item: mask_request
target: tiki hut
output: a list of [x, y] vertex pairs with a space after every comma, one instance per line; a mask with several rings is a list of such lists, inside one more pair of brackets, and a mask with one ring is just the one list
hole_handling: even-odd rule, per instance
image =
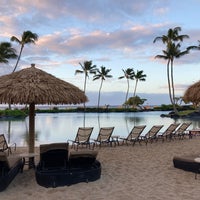
[[37, 68], [32, 63], [31, 67], [6, 75], [0, 77], [0, 103], [17, 104], [29, 104], [29, 153], [33, 153], [35, 144], [35, 104], [77, 104], [83, 103], [87, 101], [87, 97], [85, 96], [84, 92], [75, 86], [41, 70]]
[[198, 107], [200, 104], [200, 81], [199, 81], [194, 84], [188, 87], [188, 88], [185, 92], [184, 96], [183, 97], [184, 102], [187, 103], [192, 102], [195, 107]]

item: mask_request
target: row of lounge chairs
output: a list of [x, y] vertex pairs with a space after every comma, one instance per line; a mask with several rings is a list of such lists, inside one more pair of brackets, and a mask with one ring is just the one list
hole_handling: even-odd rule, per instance
[[[178, 138], [183, 138], [187, 135], [190, 137], [189, 131], [186, 130], [192, 123], [185, 123], [181, 124], [171, 124], [164, 132], [160, 132], [164, 125], [155, 125], [143, 135], [142, 134], [146, 127], [147, 126], [134, 126], [130, 133], [126, 137], [122, 137], [113, 135], [114, 127], [104, 127], [100, 128], [99, 133], [96, 139], [91, 139], [91, 135], [94, 127], [79, 127], [76, 135], [75, 140], [70, 140], [65, 143], [57, 143], [40, 145], [40, 159], [38, 164], [35, 169], [36, 180], [39, 185], [46, 187], [54, 187], [73, 184], [84, 181], [94, 181], [100, 178], [101, 174], [101, 163], [96, 159], [98, 151], [91, 150], [73, 151], [69, 151], [69, 142], [73, 142], [71, 147], [77, 150], [81, 144], [93, 149], [97, 146], [101, 147], [104, 144], [111, 145], [127, 144], [132, 143], [133, 145], [137, 142], [144, 142], [146, 143], [155, 141], [168, 139], [170, 140]], [[4, 190], [18, 173], [23, 171], [23, 157], [12, 155], [12, 149], [16, 150], [16, 144], [9, 146], [4, 136], [5, 135], [0, 135], [0, 191]]]
[[102, 144], [109, 144], [110, 146], [118, 144], [119, 146], [119, 143], [123, 144], [127, 144], [132, 143], [133, 145], [137, 142], [139, 142], [139, 144], [144, 141], [146, 143], [160, 140], [164, 141], [165, 140], [172, 140], [177, 138], [181, 139], [185, 137], [187, 135], [190, 137], [189, 131], [187, 131], [188, 127], [192, 124], [190, 123], [184, 123], [180, 124], [178, 123], [176, 124], [170, 124], [164, 132], [160, 132], [160, 131], [163, 127], [163, 125], [155, 125], [149, 130], [144, 134], [142, 135], [146, 127], [145, 125], [138, 126], [134, 126], [131, 131], [127, 136], [128, 137], [123, 137], [112, 135], [114, 130], [114, 127], [101, 127], [98, 134], [97, 139], [91, 139], [91, 135], [93, 130], [93, 127], [79, 127], [76, 136], [74, 140], [69, 140], [67, 141], [73, 143], [71, 147], [77, 150], [80, 145], [82, 146], [85, 145], [86, 147], [93, 148], [93, 150], [95, 146], [100, 146], [100, 148]]

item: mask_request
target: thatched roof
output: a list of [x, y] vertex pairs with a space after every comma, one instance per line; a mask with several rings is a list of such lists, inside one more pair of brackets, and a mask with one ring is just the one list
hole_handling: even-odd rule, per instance
[[76, 104], [83, 103], [88, 100], [83, 91], [73, 85], [55, 77], [43, 71], [36, 68], [32, 64], [32, 67], [28, 68], [6, 75], [0, 77], [0, 103], [19, 104], [29, 104], [29, 152], [32, 153], [34, 152], [35, 140], [35, 104]]
[[200, 81], [199, 81], [194, 84], [188, 87], [188, 88], [185, 92], [184, 97], [183, 95], [183, 100], [187, 103], [191, 102], [195, 105], [196, 105], [200, 104]]
[[28, 104], [32, 103], [37, 104], [77, 104], [82, 103], [87, 101], [87, 97], [85, 96], [84, 92], [77, 87], [69, 83], [57, 78], [52, 75], [45, 72], [37, 68], [36, 69], [33, 65], [29, 68], [23, 69], [17, 72], [12, 73], [8, 75], [0, 76], [0, 103], [19, 104]]

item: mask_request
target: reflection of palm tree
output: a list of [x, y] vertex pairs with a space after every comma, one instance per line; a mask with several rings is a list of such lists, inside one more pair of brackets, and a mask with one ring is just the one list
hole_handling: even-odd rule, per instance
[[7, 139], [8, 137], [8, 143], [10, 143], [11, 131], [11, 120], [8, 120], [8, 134]]
[[100, 117], [98, 112], [98, 126], [100, 130]]
[[128, 126], [128, 117], [123, 118], [125, 119], [126, 128], [127, 130], [127, 134], [131, 133], [130, 132], [130, 130]]
[[179, 31], [181, 31], [181, 29], [180, 27], [176, 27], [173, 29], [169, 29], [167, 33], [167, 35], [159, 36], [161, 37], [156, 37], [153, 42], [155, 43], [157, 40], [161, 40], [165, 45], [166, 43], [166, 50], [163, 50], [163, 55], [157, 55], [156, 58], [163, 58], [167, 60], [167, 77], [168, 81], [169, 93], [170, 100], [173, 106], [175, 113], [177, 113], [177, 109], [176, 109], [174, 100], [175, 98], [174, 88], [173, 73], [173, 64], [174, 58], [179, 58], [179, 57], [188, 53], [187, 50], [182, 52], [180, 50], [180, 43], [177, 44], [178, 41], [182, 42], [184, 38], [189, 38], [189, 36], [187, 35], [179, 35]]
[[121, 79], [126, 78], [127, 80], [127, 90], [125, 100], [125, 102], [127, 102], [129, 91], [129, 79], [132, 79], [133, 81], [134, 77], [134, 72], [133, 68], [127, 68], [126, 70], [122, 69], [123, 73], [124, 71], [124, 76], [120, 76], [119, 79]]
[[14, 41], [21, 45], [20, 52], [15, 66], [13, 70], [13, 72], [15, 71], [18, 65], [19, 61], [21, 57], [22, 52], [25, 44], [28, 44], [33, 43], [34, 45], [35, 41], [39, 40], [38, 39], [38, 35], [35, 33], [30, 32], [32, 31], [24, 31], [22, 35], [21, 40], [16, 37], [17, 36], [12, 36], [11, 39], [11, 41]]
[[98, 99], [98, 108], [99, 110], [100, 99], [100, 95], [102, 87], [103, 82], [106, 78], [110, 78], [113, 76], [108, 74], [111, 70], [112, 69], [107, 69], [103, 66], [102, 65], [100, 69], [97, 69], [97, 74], [95, 74], [93, 80], [96, 80], [101, 79], [101, 82], [99, 90]]
[[135, 73], [134, 78], [136, 82], [135, 85], [133, 97], [137, 96], [136, 95], [136, 92], [138, 81], [145, 81], [146, 79], [145, 80], [146, 74], [143, 74], [143, 70], [139, 71], [137, 69], [137, 73]]

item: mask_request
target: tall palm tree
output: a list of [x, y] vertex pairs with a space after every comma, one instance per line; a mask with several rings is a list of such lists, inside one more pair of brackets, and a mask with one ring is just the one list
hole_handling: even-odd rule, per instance
[[177, 59], [189, 53], [189, 51], [187, 49], [183, 51], [180, 50], [181, 45], [179, 44], [181, 43], [174, 44], [176, 43], [173, 43], [169, 45], [166, 50], [163, 50], [163, 55], [157, 55], [156, 58], [161, 58], [167, 60], [167, 69], [168, 81], [169, 91], [170, 99], [172, 103], [175, 113], [177, 113], [176, 104], [175, 89], [174, 85], [173, 72], [174, 59]]
[[143, 74], [143, 70], [139, 71], [139, 70], [136, 71], [138, 72], [134, 74], [134, 78], [136, 82], [135, 81], [135, 85], [133, 97], [137, 96], [136, 95], [136, 91], [138, 83], [138, 81], [146, 81], [146, 74]]
[[[96, 65], [93, 65], [91, 60], [89, 61], [84, 61], [82, 65], [82, 63], [79, 63], [82, 69], [81, 70], [77, 70], [75, 71], [75, 75], [78, 74], [83, 73], [85, 77], [84, 80], [84, 93], [86, 93], [86, 88], [87, 78], [89, 78], [89, 74], [95, 74], [96, 72]], [[84, 104], [84, 110], [85, 108], [85, 102]]]
[[169, 29], [167, 33], [167, 35], [159, 36], [161, 37], [156, 37], [153, 42], [155, 43], [157, 40], [161, 40], [165, 45], [166, 43], [166, 48], [167, 49], [163, 50], [163, 55], [158, 55], [154, 57], [157, 58], [163, 58], [167, 60], [167, 77], [169, 90], [169, 94], [170, 100], [173, 106], [174, 112], [177, 113], [177, 110], [175, 104], [175, 94], [174, 89], [173, 70], [174, 58], [178, 58], [188, 53], [188, 50], [186, 50], [182, 52], [180, 50], [181, 45], [180, 44], [183, 40], [189, 38], [189, 36], [187, 35], [179, 35], [180, 30], [181, 32], [181, 27], [176, 27], [173, 29]]
[[16, 50], [12, 47], [11, 43], [7, 42], [1, 42], [0, 45], [0, 63], [5, 63], [6, 65], [9, 61], [9, 59], [13, 59], [17, 58]]
[[164, 44], [169, 45], [169, 44], [177, 41], [181, 41], [181, 42], [185, 39], [190, 37], [187, 35], [179, 35], [179, 32], [182, 30], [181, 27], [174, 27], [176, 28], [171, 29], [173, 28], [168, 29], [167, 35], [164, 35], [156, 37], [153, 42], [154, 44], [157, 40], [161, 40], [163, 43]]
[[124, 74], [124, 75], [119, 77], [119, 79], [121, 79], [126, 78], [127, 82], [127, 90], [125, 100], [125, 102], [127, 102], [129, 91], [130, 86], [129, 81], [129, 79], [133, 80], [134, 78], [134, 72], [133, 68], [129, 68], [125, 69], [122, 69], [122, 70]]
[[107, 69], [103, 66], [101, 66], [100, 69], [97, 69], [97, 72], [94, 76], [93, 80], [96, 80], [101, 79], [100, 87], [99, 87], [98, 102], [98, 108], [99, 110], [100, 99], [100, 95], [104, 79], [105, 81], [107, 77], [108, 78], [112, 78], [112, 75], [109, 75], [109, 73], [111, 70], [112, 69]]
[[24, 31], [21, 37], [21, 39], [17, 38], [16, 36], [12, 36], [10, 40], [16, 42], [21, 45], [20, 50], [20, 52], [15, 66], [13, 70], [13, 72], [15, 71], [18, 65], [19, 61], [21, 57], [22, 52], [25, 45], [25, 44], [29, 44], [31, 43], [35, 44], [35, 41], [39, 40], [38, 39], [38, 35], [35, 33], [30, 32], [32, 31]]

